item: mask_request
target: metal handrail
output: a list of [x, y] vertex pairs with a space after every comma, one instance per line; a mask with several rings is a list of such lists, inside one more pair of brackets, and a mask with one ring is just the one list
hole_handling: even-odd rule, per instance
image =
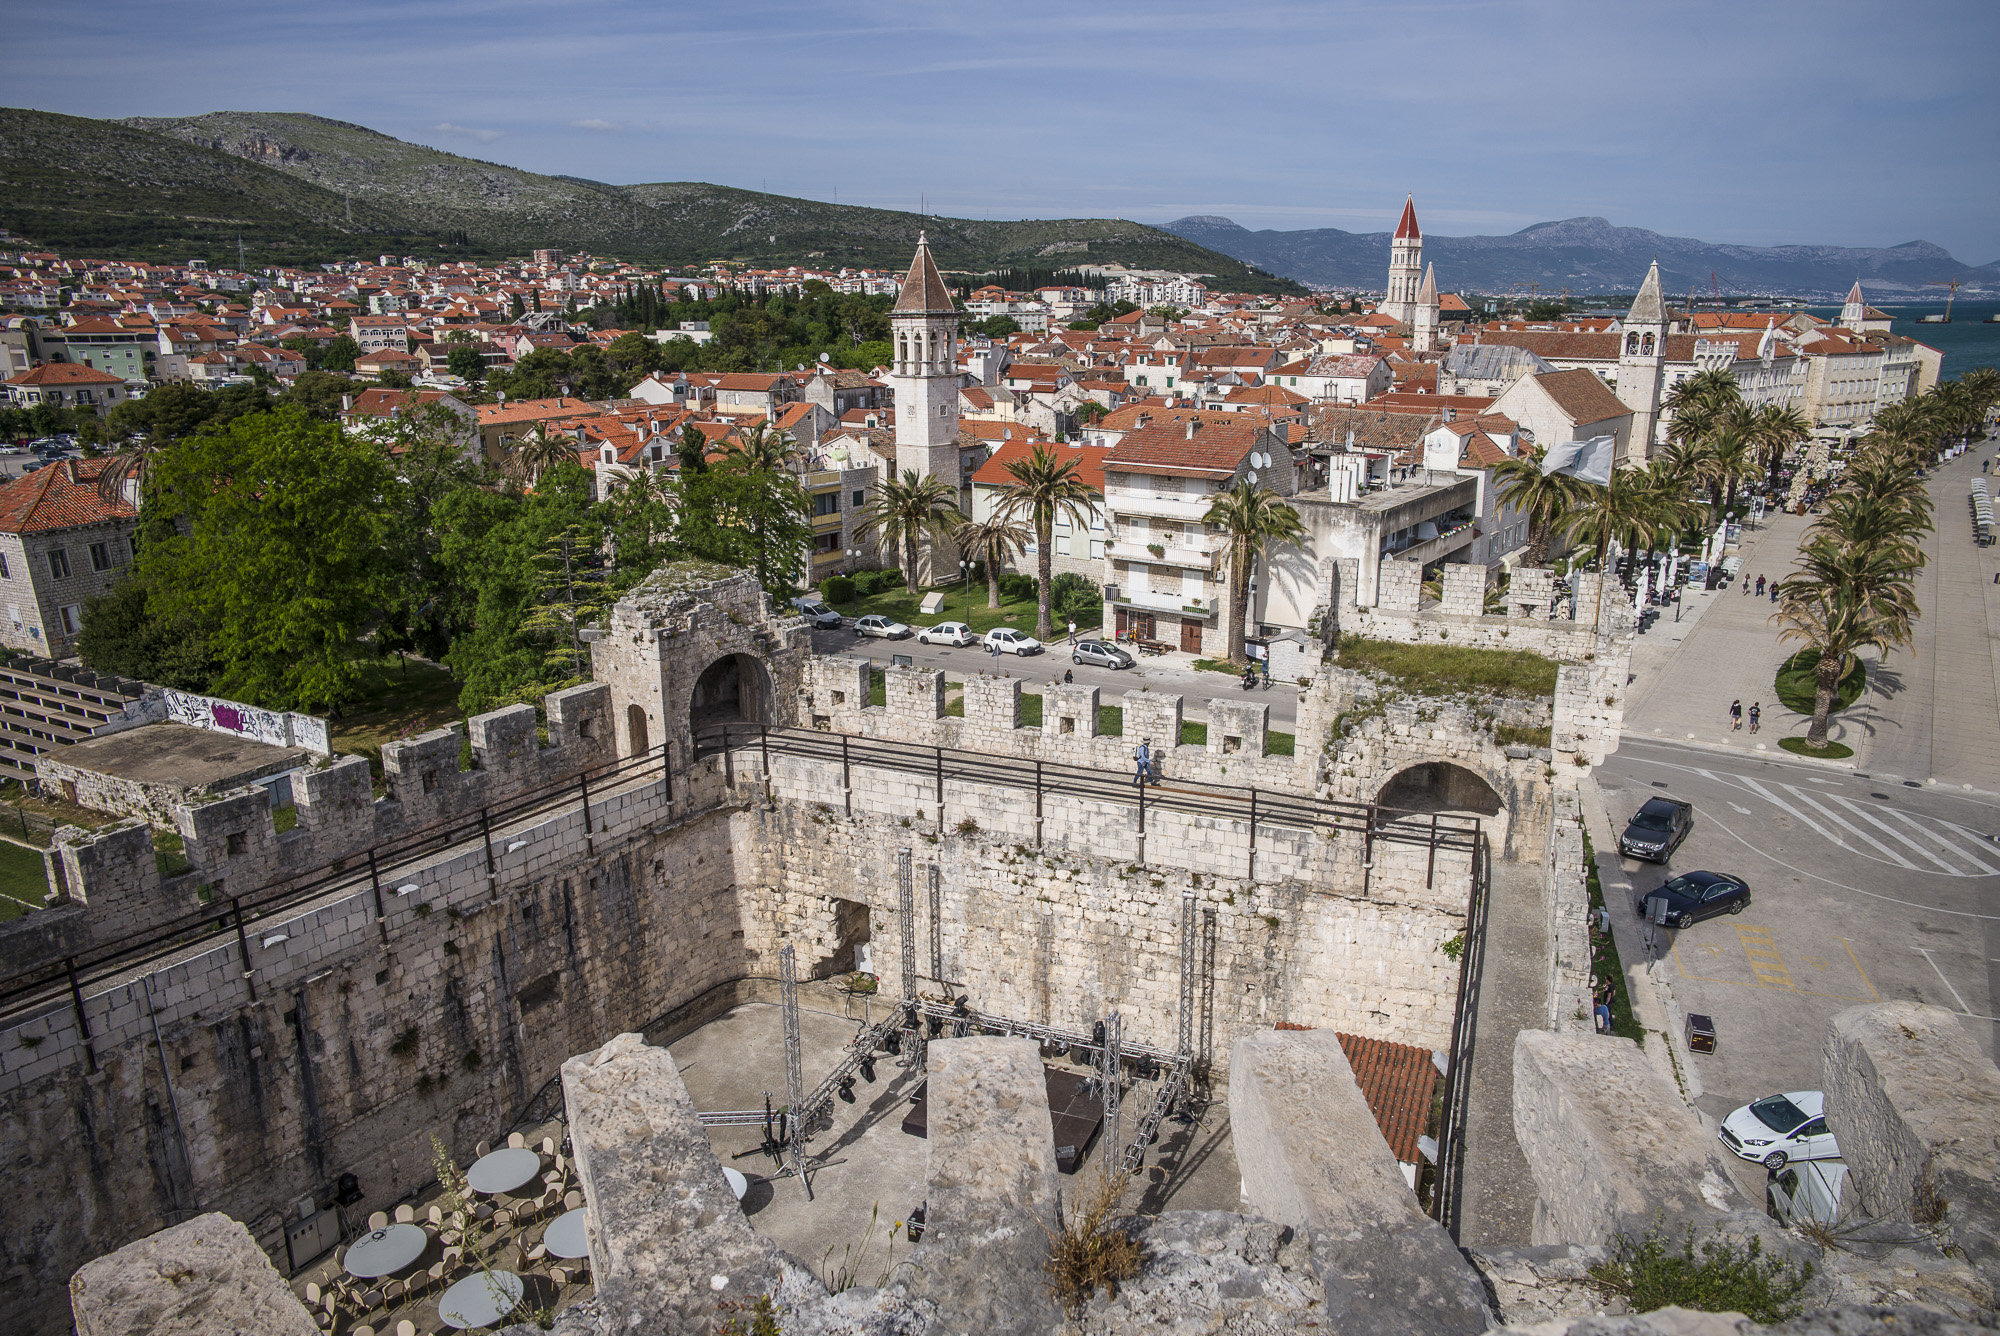
[[1448, 1050], [1430, 1213], [1457, 1241], [1461, 1224], [1465, 1133], [1478, 999], [1483, 981], [1486, 935], [1491, 895], [1491, 850], [1483, 841], [1475, 850], [1452, 1034]]

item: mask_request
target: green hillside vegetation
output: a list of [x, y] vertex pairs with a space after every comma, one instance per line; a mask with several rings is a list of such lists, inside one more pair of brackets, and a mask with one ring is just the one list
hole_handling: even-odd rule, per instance
[[188, 254], [231, 259], [239, 229], [255, 263], [296, 262], [386, 251], [481, 256], [519, 255], [541, 246], [682, 266], [720, 260], [759, 265], [820, 262], [830, 267], [898, 267], [907, 263], [920, 230], [927, 230], [941, 268], [970, 272], [1115, 263], [1212, 275], [1210, 285], [1227, 290], [1302, 293], [1304, 289], [1165, 231], [1122, 220], [1080, 219], [982, 222], [833, 204], [692, 182], [620, 186], [529, 172], [397, 140], [364, 127], [306, 114], [223, 112], [194, 117], [99, 121], [0, 109], [0, 224], [62, 252], [156, 258], [206, 242]]
[[354, 201], [351, 224], [344, 200], [323, 187], [247, 163], [226, 153], [108, 122], [18, 109], [0, 109], [0, 226], [61, 253], [181, 264], [194, 257], [235, 263], [239, 235], [254, 264], [296, 264], [396, 250], [432, 249], [439, 239], [420, 235], [369, 201]]

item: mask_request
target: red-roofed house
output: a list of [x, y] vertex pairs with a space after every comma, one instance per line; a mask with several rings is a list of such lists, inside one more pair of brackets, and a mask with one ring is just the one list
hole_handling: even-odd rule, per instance
[[0, 488], [0, 644], [59, 659], [74, 654], [85, 599], [107, 592], [133, 559], [138, 512], [129, 499], [130, 483], [107, 498], [99, 492], [98, 479], [110, 460], [63, 460], [32, 471]]
[[118, 375], [79, 363], [48, 363], [11, 377], [5, 382], [9, 404], [19, 408], [32, 408], [39, 405], [93, 412], [102, 417], [128, 397], [125, 381]]
[[[1004, 489], [1014, 481], [1007, 465], [1029, 457], [1037, 445], [1048, 447], [1061, 460], [1076, 460], [1076, 474], [1096, 495], [1088, 525], [1075, 525], [1067, 516], [1057, 515], [1052, 532], [1051, 568], [1054, 573], [1074, 572], [1095, 583], [1103, 579], [1107, 525], [1103, 502], [1105, 481], [1103, 463], [1109, 448], [1035, 439], [1023, 429], [1009, 428], [1015, 435], [994, 441], [995, 450], [972, 475], [972, 517], [978, 522], [990, 518], [1004, 501]], [[1020, 569], [1032, 571], [1036, 565], [1032, 546], [1015, 560]]]

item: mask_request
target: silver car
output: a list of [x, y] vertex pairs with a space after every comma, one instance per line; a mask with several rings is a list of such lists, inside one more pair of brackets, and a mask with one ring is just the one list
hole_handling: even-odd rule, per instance
[[860, 618], [854, 623], [854, 629], [859, 636], [895, 639], [908, 638], [912, 633], [911, 628], [907, 625], [882, 615], [871, 614]]
[[1136, 663], [1132, 655], [1116, 645], [1099, 640], [1087, 639], [1078, 641], [1072, 649], [1072, 661], [1076, 664], [1088, 664], [1116, 669], [1130, 668]]

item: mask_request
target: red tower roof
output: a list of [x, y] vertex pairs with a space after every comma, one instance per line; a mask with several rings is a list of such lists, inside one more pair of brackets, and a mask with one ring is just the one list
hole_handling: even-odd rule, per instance
[[1394, 235], [1396, 240], [1411, 239], [1421, 239], [1421, 233], [1414, 210], [1413, 196], [1406, 198], [1406, 205]]

